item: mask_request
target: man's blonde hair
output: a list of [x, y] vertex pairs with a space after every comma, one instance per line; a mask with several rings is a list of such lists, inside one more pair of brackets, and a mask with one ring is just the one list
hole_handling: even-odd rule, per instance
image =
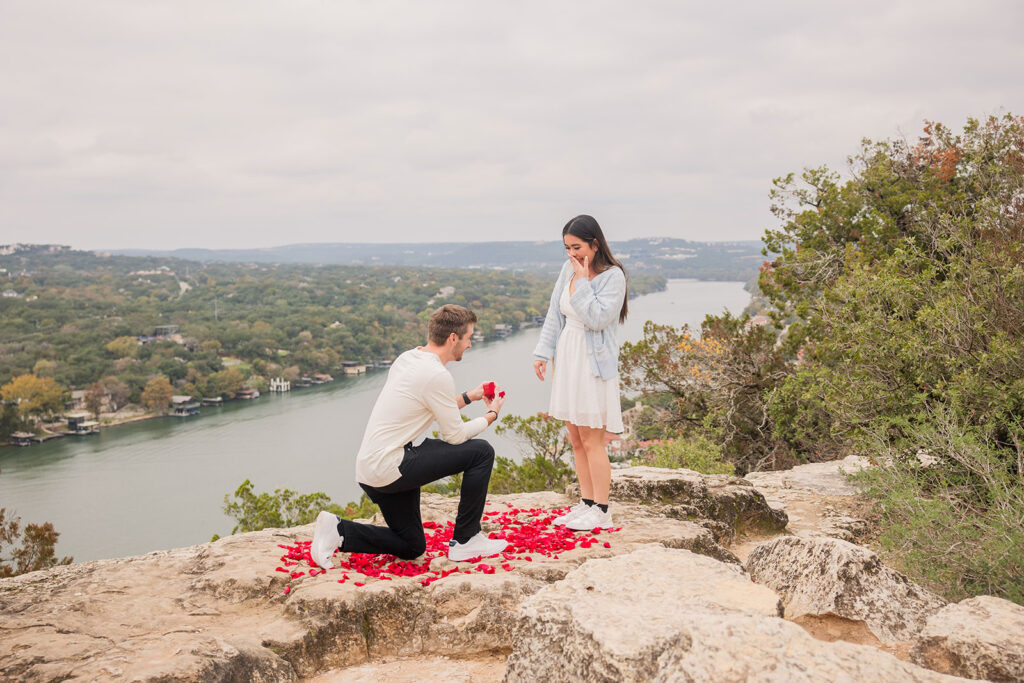
[[428, 323], [428, 339], [431, 343], [440, 346], [446, 343], [450, 335], [454, 333], [460, 338], [464, 336], [470, 323], [476, 323], [478, 319], [475, 313], [464, 307], [452, 304], [447, 304], [433, 311]]

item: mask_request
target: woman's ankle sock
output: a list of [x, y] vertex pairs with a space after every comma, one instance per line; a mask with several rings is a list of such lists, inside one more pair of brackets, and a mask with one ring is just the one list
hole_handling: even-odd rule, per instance
[[582, 502], [584, 502], [588, 507], [592, 507], [595, 505], [595, 501], [590, 499], [582, 498], [581, 497]]
[[606, 513], [608, 510], [609, 505], [607, 504], [597, 504], [597, 507], [600, 509], [602, 513]]

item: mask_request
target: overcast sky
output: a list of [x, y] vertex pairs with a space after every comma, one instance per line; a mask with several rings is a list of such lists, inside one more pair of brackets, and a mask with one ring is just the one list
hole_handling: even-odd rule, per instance
[[300, 242], [558, 239], [563, 223], [578, 212], [595, 215], [611, 240], [664, 235], [699, 240], [757, 239], [773, 223], [768, 196], [772, 177], [825, 163], [841, 169], [862, 138], [916, 137], [925, 118], [960, 129], [968, 116], [1024, 112], [1024, 2], [996, 1], [720, 2], [563, 2], [209, 1], [0, 0], [0, 242], [62, 243], [81, 248], [261, 247]]

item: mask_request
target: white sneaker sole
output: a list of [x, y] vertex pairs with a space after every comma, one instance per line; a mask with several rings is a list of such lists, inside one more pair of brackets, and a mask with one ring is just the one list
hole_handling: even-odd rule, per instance
[[317, 518], [311, 550], [311, 557], [318, 566], [325, 570], [333, 568], [332, 556], [337, 548], [335, 539], [338, 537], [336, 516], [326, 511], [321, 511]]
[[475, 552], [469, 556], [464, 553], [467, 551], [462, 551], [456, 547], [449, 548], [448, 559], [455, 562], [464, 562], [478, 557], [483, 558], [498, 554], [505, 550], [508, 546], [508, 542], [494, 543], [494, 549], [487, 553], [486, 547], [483, 551]]

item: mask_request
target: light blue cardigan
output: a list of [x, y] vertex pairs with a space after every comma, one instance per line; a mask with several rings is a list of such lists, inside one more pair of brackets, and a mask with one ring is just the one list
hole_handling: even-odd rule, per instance
[[[591, 281], [584, 279], [576, 282], [575, 291], [570, 298], [572, 306], [584, 323], [587, 348], [593, 374], [604, 380], [616, 377], [618, 373], [618, 362], [619, 346], [616, 336], [619, 316], [626, 293], [626, 277], [621, 269], [613, 266], [598, 275]], [[559, 275], [552, 293], [548, 310], [534, 354], [535, 359], [546, 361], [554, 359], [558, 337], [565, 324], [565, 316], [560, 312], [559, 301], [563, 290], [568, 284], [574, 272], [571, 262], [566, 261]]]

